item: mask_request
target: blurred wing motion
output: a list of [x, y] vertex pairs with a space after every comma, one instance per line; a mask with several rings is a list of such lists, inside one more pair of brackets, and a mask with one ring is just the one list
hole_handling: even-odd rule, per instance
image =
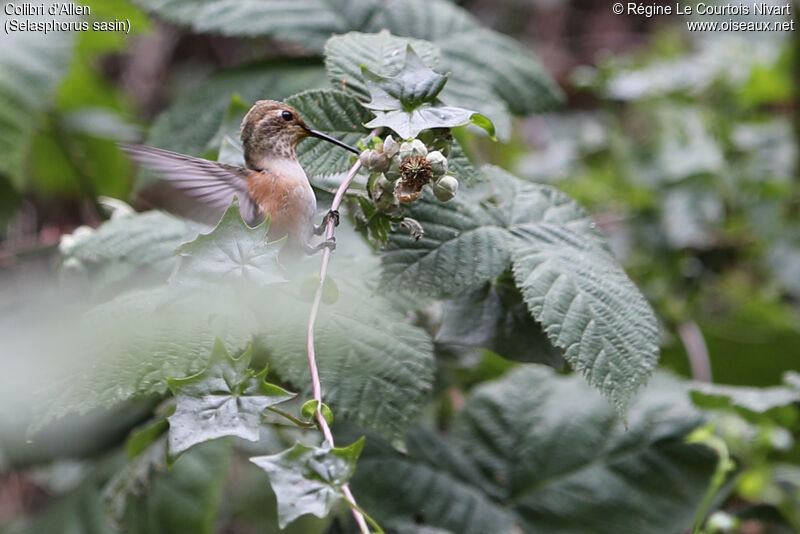
[[120, 144], [120, 146], [132, 159], [148, 169], [157, 172], [161, 179], [138, 192], [139, 197], [156, 207], [181, 216], [212, 225], [217, 223], [226, 209], [230, 206], [234, 196], [238, 197], [241, 215], [248, 224], [255, 226], [264, 219], [250, 197], [247, 181], [248, 176], [253, 172], [240, 166], [224, 164], [143, 145]]

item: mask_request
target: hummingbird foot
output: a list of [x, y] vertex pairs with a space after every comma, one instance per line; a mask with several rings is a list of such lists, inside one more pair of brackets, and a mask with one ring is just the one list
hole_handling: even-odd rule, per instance
[[328, 248], [332, 253], [336, 248], [336, 241], [335, 237], [331, 237], [331, 238], [324, 241], [315, 246], [307, 245], [304, 247], [307, 255], [311, 255], [316, 253], [323, 249]]
[[332, 220], [334, 221], [334, 226], [338, 226], [340, 222], [340, 216], [338, 210], [329, 210], [324, 217], [321, 224], [318, 226], [314, 226], [314, 235], [321, 235], [325, 230], [329, 221]]

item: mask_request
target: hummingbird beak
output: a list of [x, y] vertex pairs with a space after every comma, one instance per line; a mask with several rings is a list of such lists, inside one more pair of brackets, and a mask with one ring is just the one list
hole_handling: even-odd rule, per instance
[[318, 131], [305, 127], [304, 128], [309, 136], [315, 137], [326, 141], [357, 154], [361, 153], [357, 149], [339, 140]]

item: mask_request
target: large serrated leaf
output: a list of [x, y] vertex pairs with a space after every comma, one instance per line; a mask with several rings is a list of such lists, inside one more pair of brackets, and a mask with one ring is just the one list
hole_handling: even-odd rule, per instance
[[312, 50], [320, 50], [330, 34], [341, 33], [366, 25], [380, 4], [377, 0], [190, 0], [135, 0], [137, 4], [172, 22], [188, 25], [197, 32], [211, 32], [237, 36], [269, 36], [280, 40], [297, 43]]
[[[344, 92], [333, 90], [310, 90], [293, 95], [284, 101], [295, 108], [312, 127], [353, 146], [369, 133], [363, 125], [372, 116], [354, 97]], [[350, 153], [320, 139], [308, 138], [298, 145], [298, 157], [304, 169], [309, 176], [346, 172], [350, 166]]]
[[474, 194], [464, 200], [461, 196], [445, 204], [424, 200], [408, 207], [408, 214], [425, 227], [425, 237], [416, 243], [405, 234], [391, 233], [382, 259], [384, 285], [441, 296], [458, 295], [495, 278], [511, 266], [515, 280], [534, 319], [541, 324], [553, 344], [565, 350], [565, 355], [573, 368], [581, 372], [592, 385], [603, 391], [616, 406], [622, 409], [632, 393], [646, 381], [655, 366], [658, 356], [656, 319], [650, 307], [613, 257], [590, 216], [567, 196], [550, 187], [524, 182], [495, 167], [486, 167], [483, 173], [492, 180], [493, 194], [486, 199]]
[[508, 269], [510, 260], [509, 237], [507, 230], [498, 224], [492, 215], [473, 201], [457, 198], [447, 203], [435, 201], [430, 193], [426, 192], [423, 200], [410, 205], [407, 214], [423, 225], [426, 234], [416, 242], [407, 234], [394, 232], [390, 234], [385, 250], [381, 258], [383, 269], [383, 284], [387, 289], [396, 288], [439, 296], [450, 296], [460, 294], [498, 276]]
[[486, 284], [460, 297], [445, 302], [442, 323], [435, 339], [436, 342], [452, 347], [479, 347], [489, 349], [509, 359], [519, 361], [545, 363], [556, 368], [563, 368], [564, 361], [560, 350], [551, 345], [540, 325], [533, 320], [518, 290], [508, 278], [504, 276], [496, 282]]
[[[34, 132], [40, 120], [40, 114], [50, 106], [60, 80], [66, 73], [75, 40], [75, 33], [56, 31], [44, 35], [38, 32], [13, 31], [0, 33], [0, 174], [6, 175], [17, 189], [24, 185], [27, 157]], [[39, 17], [32, 17], [32, 20], [40, 21]]]
[[625, 425], [620, 416], [577, 376], [559, 376], [549, 369], [535, 364], [519, 368], [503, 378], [479, 387], [471, 394], [464, 410], [455, 416], [450, 440], [425, 431], [415, 431], [409, 438], [406, 455], [368, 440], [353, 482], [355, 492], [380, 522], [393, 526], [413, 524], [467, 534], [526, 532], [532, 534], [645, 532], [655, 534], [673, 534], [691, 527], [696, 506], [705, 491], [716, 459], [700, 447], [683, 444], [684, 436], [703, 421], [688, 401], [686, 390], [675, 379], [661, 375], [643, 392], [630, 411]]
[[201, 227], [191, 222], [177, 218], [162, 212], [152, 211], [139, 214], [113, 218], [94, 231], [76, 233], [63, 237], [60, 248], [64, 255], [64, 267], [84, 269], [96, 290], [101, 290], [139, 275], [159, 277], [163, 280], [176, 266], [178, 259], [173, 252], [178, 246], [196, 236]]
[[[401, 436], [423, 409], [432, 388], [434, 367], [431, 342], [424, 331], [407, 323], [402, 313], [394, 309], [388, 301], [378, 295], [370, 294], [365, 284], [344, 279], [349, 271], [362, 272], [363, 268], [334, 262], [332, 268], [340, 293], [338, 302], [322, 306], [316, 327], [316, 346], [323, 398], [337, 416], [375, 430], [392, 439]], [[262, 327], [255, 346], [265, 353], [272, 372], [297, 389], [308, 389], [310, 378], [306, 357], [307, 306], [288, 301], [280, 306], [258, 311], [258, 320]]]

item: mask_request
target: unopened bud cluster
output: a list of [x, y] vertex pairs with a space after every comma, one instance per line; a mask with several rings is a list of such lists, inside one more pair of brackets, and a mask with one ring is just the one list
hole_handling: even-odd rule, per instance
[[383, 140], [374, 142], [373, 147], [362, 152], [360, 158], [362, 165], [373, 173], [375, 178], [372, 193], [374, 204], [383, 211], [392, 211], [402, 203], [414, 202], [421, 197], [424, 186], [430, 184], [437, 199], [443, 202], [449, 201], [455, 196], [458, 189], [458, 180], [453, 176], [448, 174], [448, 160], [446, 155], [450, 146], [439, 139], [432, 139], [434, 150], [430, 150], [422, 140], [415, 138], [399, 143], [390, 135]]

